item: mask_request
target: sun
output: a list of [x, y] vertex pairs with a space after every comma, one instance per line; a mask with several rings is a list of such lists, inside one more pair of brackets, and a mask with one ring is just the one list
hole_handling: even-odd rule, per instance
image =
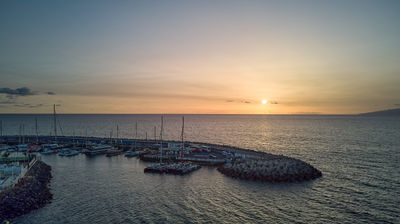
[[262, 104], [267, 104], [268, 100], [264, 99], [262, 100]]

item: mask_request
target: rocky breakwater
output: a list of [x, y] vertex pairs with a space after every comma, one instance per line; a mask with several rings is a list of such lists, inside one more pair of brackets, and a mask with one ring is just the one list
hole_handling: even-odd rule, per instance
[[50, 202], [52, 198], [52, 195], [49, 188], [49, 184], [51, 177], [51, 167], [43, 162], [38, 160], [22, 179], [15, 186], [0, 193], [0, 220], [7, 220], [12, 219], [18, 216], [28, 213], [33, 210], [43, 207], [45, 204]]
[[271, 156], [270, 158], [250, 159], [243, 159], [228, 163], [218, 168], [220, 172], [228, 176], [241, 179], [254, 180], [272, 182], [298, 182], [305, 181], [317, 178], [322, 176], [322, 173], [311, 165], [307, 163], [300, 160], [288, 157], [282, 156]]

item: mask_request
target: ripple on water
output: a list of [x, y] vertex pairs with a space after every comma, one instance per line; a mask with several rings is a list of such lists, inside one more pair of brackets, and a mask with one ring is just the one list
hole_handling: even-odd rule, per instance
[[[332, 223], [400, 223], [399, 214], [400, 170], [400, 118], [362, 118], [355, 116], [251, 116], [185, 115], [185, 138], [190, 140], [226, 144], [295, 157], [305, 161], [322, 171], [324, 177], [305, 183], [283, 184], [272, 184], [238, 180], [224, 176], [214, 169], [205, 167], [187, 176], [164, 176], [143, 173], [143, 168], [149, 165], [134, 158], [128, 159], [122, 156], [109, 158], [103, 157], [86, 158], [82, 155], [70, 158], [62, 158], [55, 155], [43, 156], [43, 160], [53, 166], [53, 176], [51, 187], [54, 198], [52, 203], [17, 219], [17, 223], [185, 223]], [[152, 134], [153, 127], [159, 124], [159, 115], [60, 115], [59, 119], [65, 124], [64, 133], [88, 129], [89, 135], [104, 135], [103, 130], [112, 130], [118, 122], [121, 136], [130, 136], [136, 120], [140, 123], [142, 136], [145, 130]], [[28, 130], [34, 126], [34, 115], [22, 115], [14, 116], [0, 115], [6, 130], [11, 134], [18, 134], [19, 123], [24, 122]], [[181, 116], [168, 114], [165, 118], [165, 138], [170, 139], [179, 139]], [[41, 133], [50, 133], [49, 116], [41, 115], [38, 118]]]

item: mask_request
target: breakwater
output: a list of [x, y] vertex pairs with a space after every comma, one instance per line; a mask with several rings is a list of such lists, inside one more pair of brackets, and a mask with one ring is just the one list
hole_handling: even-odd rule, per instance
[[21, 215], [28, 213], [33, 210], [40, 208], [51, 201], [52, 195], [49, 188], [49, 184], [51, 177], [51, 167], [43, 162], [41, 161], [37, 161], [26, 174], [25, 177], [20, 180], [17, 185], [0, 193], [0, 220], [9, 220]]
[[[314, 179], [322, 176], [322, 173], [311, 165], [303, 161], [293, 158], [281, 155], [277, 155], [233, 146], [199, 142], [195, 142], [185, 141], [185, 147], [203, 146], [209, 149], [205, 157], [186, 156], [178, 160], [175, 154], [162, 156], [164, 161], [176, 162], [179, 161], [190, 161], [194, 163], [204, 163], [210, 165], [219, 165], [218, 170], [222, 173], [228, 176], [241, 179], [254, 180], [273, 182], [299, 182]], [[134, 145], [141, 149], [151, 149], [156, 153], [140, 155], [139, 158], [145, 161], [156, 162], [160, 161], [160, 154], [157, 154], [160, 146], [160, 142], [155, 140], [133, 139], [120, 139], [118, 144], [116, 140], [96, 137], [80, 137], [58, 136], [58, 143], [69, 145], [74, 141], [79, 143], [83, 146], [84, 142], [112, 144], [116, 147], [125, 150], [129, 149]], [[40, 136], [38, 141], [46, 143], [53, 141], [53, 136]], [[169, 143], [179, 143], [181, 142], [170, 140], [165, 140], [162, 147], [167, 147]], [[27, 136], [28, 141], [37, 138], [34, 136]], [[9, 141], [11, 136], [7, 136], [5, 140]], [[224, 163], [227, 161], [233, 161], [230, 163]]]
[[222, 166], [218, 167], [218, 171], [228, 176], [241, 179], [261, 181], [274, 182], [298, 182], [310, 180], [315, 179], [322, 176], [322, 173], [311, 165], [303, 161], [296, 159], [284, 156], [272, 156], [268, 158], [252, 159], [242, 159], [231, 162], [233, 163], [228, 163]]

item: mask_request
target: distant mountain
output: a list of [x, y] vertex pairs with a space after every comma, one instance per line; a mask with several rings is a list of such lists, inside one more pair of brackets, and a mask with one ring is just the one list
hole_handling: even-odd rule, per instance
[[359, 115], [364, 116], [400, 116], [400, 108], [396, 108], [398, 109], [392, 109], [379, 111], [364, 113], [359, 114]]

